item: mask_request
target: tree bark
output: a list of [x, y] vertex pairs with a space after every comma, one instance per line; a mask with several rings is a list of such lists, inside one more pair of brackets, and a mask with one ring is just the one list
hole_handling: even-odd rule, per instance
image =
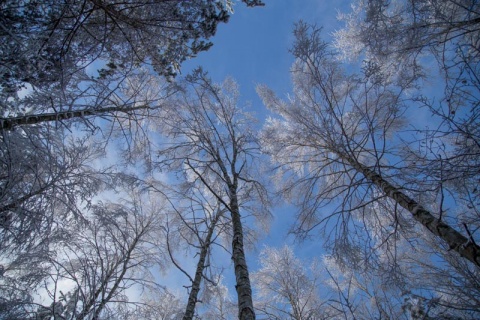
[[192, 320], [194, 316], [195, 312], [195, 306], [198, 299], [198, 294], [200, 290], [200, 286], [203, 276], [203, 272], [205, 268], [205, 263], [208, 252], [211, 242], [211, 238], [216, 225], [219, 219], [222, 215], [221, 210], [216, 216], [208, 230], [206, 238], [201, 248], [201, 252], [197, 266], [195, 275], [191, 290], [189, 296], [187, 305], [183, 320]]
[[230, 186], [230, 210], [232, 221], [233, 233], [232, 248], [235, 274], [236, 278], [236, 289], [238, 298], [239, 320], [251, 320], [255, 319], [255, 315], [253, 305], [252, 293], [248, 269], [244, 252], [243, 233], [242, 223], [240, 217], [238, 202], [237, 198], [236, 189], [234, 186]]
[[48, 113], [32, 115], [27, 115], [14, 117], [0, 118], [0, 130], [11, 130], [17, 126], [22, 125], [29, 125], [55, 121], [66, 120], [74, 118], [82, 118], [88, 116], [92, 116], [99, 115], [116, 112], [127, 113], [137, 110], [146, 109], [151, 107], [147, 105], [141, 105], [143, 106], [129, 107], [110, 107], [98, 109], [89, 109], [70, 111], [65, 111], [52, 113]]
[[356, 160], [346, 155], [340, 155], [352, 165], [356, 170], [360, 172], [375, 185], [383, 191], [386, 195], [412, 214], [413, 218], [427, 228], [431, 232], [445, 241], [451, 250], [458, 252], [461, 256], [467, 259], [480, 268], [480, 247], [474, 241], [467, 238], [447, 224], [436, 217], [417, 202], [401, 191], [386, 180], [379, 174], [373, 171]]
[[216, 155], [219, 165], [229, 189], [229, 203], [228, 208], [231, 214], [233, 234], [232, 245], [232, 258], [234, 262], [234, 270], [236, 278], [236, 289], [237, 293], [239, 316], [239, 320], [254, 320], [255, 318], [250, 280], [244, 249], [243, 235], [243, 231], [237, 194], [239, 174], [236, 169], [236, 164], [238, 151], [235, 139], [232, 139], [233, 145], [233, 153], [230, 165], [232, 176], [231, 179], [226, 168], [217, 151]]

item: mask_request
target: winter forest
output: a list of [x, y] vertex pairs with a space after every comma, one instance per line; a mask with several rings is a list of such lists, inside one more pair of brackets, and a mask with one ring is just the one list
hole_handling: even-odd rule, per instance
[[[476, 0], [339, 0], [312, 11], [309, 17], [284, 10], [276, 22], [277, 29], [259, 42], [253, 35], [225, 34], [231, 43], [245, 41], [247, 53], [282, 36], [284, 51], [270, 49], [267, 55], [289, 61], [285, 69], [247, 57], [247, 63], [266, 76], [237, 81], [232, 75], [236, 63], [225, 65], [218, 58], [215, 72], [209, 70], [221, 31], [234, 23], [253, 24], [256, 16], [269, 28], [263, 13], [288, 4], [301, 7], [301, 1], [262, 0], [2, 0], [0, 6], [0, 320], [74, 320], [285, 319], [306, 320], [335, 319], [480, 319], [480, 3]], [[296, 20], [287, 26], [282, 17], [289, 15]]]

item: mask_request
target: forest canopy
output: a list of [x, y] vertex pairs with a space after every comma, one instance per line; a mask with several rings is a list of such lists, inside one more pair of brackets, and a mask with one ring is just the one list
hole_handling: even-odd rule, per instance
[[[334, 30], [327, 25], [333, 20], [312, 7], [255, 0], [146, 0], [42, 1], [3, 1], [0, 7], [0, 319], [147, 319], [479, 319], [480, 313], [480, 6], [475, 0], [411, 1], [352, 0], [348, 5], [338, 4]], [[288, 46], [282, 54], [272, 49], [284, 27], [278, 26], [279, 12], [297, 21], [281, 38]], [[258, 71], [258, 77], [238, 81], [228, 75], [244, 59], [251, 59], [240, 75]], [[225, 39], [245, 46], [230, 52]], [[255, 89], [257, 96], [244, 98], [243, 92]], [[196, 60], [214, 68], [189, 66]], [[275, 71], [270, 61], [284, 61]], [[226, 55], [235, 62], [223, 66]], [[221, 59], [214, 55], [218, 42]]]

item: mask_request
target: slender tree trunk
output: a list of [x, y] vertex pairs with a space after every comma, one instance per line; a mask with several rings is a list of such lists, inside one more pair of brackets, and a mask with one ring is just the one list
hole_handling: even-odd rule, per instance
[[233, 232], [232, 249], [232, 258], [234, 262], [234, 269], [236, 280], [236, 287], [238, 303], [239, 317], [240, 320], [255, 320], [255, 314], [253, 305], [252, 292], [247, 264], [245, 256], [243, 238], [243, 229], [241, 220], [237, 194], [238, 182], [238, 178], [239, 174], [236, 170], [235, 166], [237, 159], [238, 151], [235, 138], [233, 138], [233, 153], [230, 166], [232, 177], [230, 177], [223, 161], [218, 151], [213, 153], [222, 172], [225, 181], [228, 186], [229, 192], [229, 203], [228, 205], [223, 202], [222, 198], [217, 196], [217, 199], [225, 204], [231, 215]]
[[255, 319], [255, 315], [253, 305], [252, 293], [248, 269], [244, 252], [243, 235], [243, 230], [240, 216], [236, 190], [235, 186], [230, 186], [230, 210], [232, 221], [233, 233], [232, 248], [235, 274], [236, 278], [236, 289], [238, 298], [239, 320], [251, 320]]
[[189, 296], [187, 305], [183, 320], [192, 320], [194, 316], [195, 312], [195, 306], [198, 299], [198, 294], [200, 290], [201, 281], [203, 277], [203, 272], [205, 267], [205, 263], [208, 252], [211, 242], [210, 243], [213, 233], [213, 232], [220, 217], [222, 216], [222, 212], [219, 212], [216, 216], [214, 220], [209, 227], [207, 235], [201, 248], [200, 256], [198, 261], [195, 275], [191, 290]]
[[11, 130], [15, 127], [21, 125], [29, 125], [55, 121], [66, 120], [74, 118], [81, 118], [89, 116], [101, 115], [114, 112], [129, 113], [133, 111], [151, 108], [147, 105], [141, 105], [143, 106], [129, 107], [111, 107], [96, 109], [87, 109], [83, 110], [67, 111], [52, 113], [48, 113], [33, 115], [29, 115], [14, 117], [4, 118], [0, 118], [0, 130]]
[[362, 173], [366, 178], [383, 191], [386, 195], [412, 214], [413, 217], [431, 232], [445, 241], [451, 250], [454, 250], [480, 268], [480, 247], [474, 241], [467, 238], [444, 222], [437, 218], [430, 212], [414, 200], [388, 182], [380, 175], [376, 173], [356, 160], [346, 155], [340, 155], [346, 160], [358, 171]]

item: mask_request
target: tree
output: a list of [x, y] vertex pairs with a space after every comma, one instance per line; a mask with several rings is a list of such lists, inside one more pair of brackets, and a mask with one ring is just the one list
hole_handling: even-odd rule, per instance
[[[143, 306], [138, 296], [145, 291], [163, 291], [162, 287], [153, 280], [150, 270], [153, 266], [162, 267], [163, 255], [163, 244], [157, 239], [160, 225], [163, 218], [159, 211], [163, 205], [161, 201], [149, 204], [135, 194], [131, 203], [123, 205], [113, 204], [101, 204], [93, 208], [92, 217], [83, 227], [73, 224], [71, 234], [68, 240], [52, 244], [51, 248], [56, 250], [56, 255], [49, 261], [51, 268], [50, 281], [46, 280], [44, 288], [52, 302], [50, 308], [43, 307], [37, 312], [50, 316], [58, 314], [67, 319], [101, 319], [107, 314], [111, 317], [116, 317], [117, 308], [122, 304], [124, 309], [134, 309], [138, 306]], [[137, 297], [129, 299], [127, 291], [136, 292]], [[72, 288], [66, 293], [62, 293], [62, 288]]]
[[[21, 132], [4, 132], [0, 141], [1, 158], [0, 199], [0, 233], [2, 241], [1, 254], [16, 252], [31, 252], [36, 246], [41, 251], [48, 247], [48, 241], [55, 238], [54, 233], [61, 220], [65, 221], [77, 217], [80, 221], [83, 216], [81, 208], [97, 193], [108, 180], [102, 172], [93, 170], [90, 163], [102, 154], [98, 148], [92, 145], [88, 139], [80, 138], [76, 139], [63, 136], [60, 132], [52, 133], [50, 127], [39, 128], [35, 127]], [[108, 174], [108, 169], [103, 172]]]
[[146, 117], [154, 110], [161, 108], [165, 101], [166, 96], [168, 96], [170, 87], [165, 81], [145, 68], [134, 69], [105, 76], [97, 77], [86, 75], [80, 76], [75, 80], [82, 85], [75, 87], [68, 87], [68, 94], [55, 88], [50, 88], [46, 90], [33, 89], [26, 92], [24, 97], [15, 99], [15, 107], [18, 112], [6, 110], [0, 122], [0, 130], [5, 131], [11, 131], [19, 126], [31, 126], [52, 123], [60, 127], [71, 127], [70, 123], [74, 122], [82, 124], [92, 130], [100, 125], [91, 119], [96, 118], [108, 119], [114, 122], [125, 122], [125, 118], [133, 122]]
[[[120, 104], [121, 100], [114, 101], [114, 107], [104, 105], [104, 101], [110, 101], [118, 86], [141, 65], [151, 65], [160, 75], [174, 75], [178, 70], [180, 63], [202, 51], [207, 50], [212, 44], [207, 40], [215, 34], [217, 25], [228, 20], [227, 5], [219, 1], [152, 1], [143, 3], [94, 0], [85, 2], [57, 1], [28, 2], [19, 4], [15, 1], [3, 2], [0, 18], [3, 27], [0, 36], [2, 40], [1, 94], [3, 123], [4, 128], [31, 121], [59, 120], [83, 114], [97, 114], [104, 108], [104, 115], [114, 110], [126, 110], [130, 112], [151, 106], [128, 103]], [[25, 90], [31, 97], [23, 98]], [[100, 65], [100, 70], [95, 71], [96, 65]]]
[[179, 63], [212, 45], [206, 41], [215, 34], [217, 24], [228, 20], [228, 13], [224, 4], [219, 1], [210, 2], [204, 1], [169, 1], [137, 3], [133, 2], [99, 1], [94, 0], [81, 3], [47, 1], [18, 4], [12, 1], [2, 4], [3, 39], [4, 65], [7, 72], [3, 78], [3, 84], [9, 84], [12, 89], [22, 81], [40, 87], [59, 80], [67, 81], [76, 69], [83, 69], [97, 59], [101, 59], [111, 63], [113, 69], [124, 64], [149, 62], [161, 74], [171, 74]]
[[[73, 131], [71, 119], [80, 120], [92, 132], [102, 126], [108, 140], [110, 132], [91, 117], [112, 119], [121, 134], [131, 142], [140, 131], [142, 121], [163, 102], [165, 81], [153, 76], [154, 72], [141, 66], [156, 70], [156, 75], [173, 76], [181, 62], [210, 46], [208, 39], [214, 35], [217, 24], [228, 20], [228, 1], [152, 1], [145, 3], [92, 0], [83, 2], [57, 1], [2, 2], [0, 12], [1, 37], [0, 88], [1, 127], [0, 235], [2, 242], [0, 253], [6, 270], [19, 269], [29, 266], [25, 257], [34, 256], [38, 265], [52, 258], [51, 246], [66, 236], [64, 223], [85, 223], [85, 207], [89, 208], [92, 199], [109, 180], [111, 172], [93, 169], [93, 161], [103, 154], [102, 146], [91, 147], [89, 138], [82, 138], [78, 131], [71, 139], [65, 129]], [[34, 287], [30, 280], [38, 283], [46, 274], [35, 271], [27, 282]], [[260, 5], [260, 1], [244, 1], [250, 5]], [[1, 288], [8, 290], [13, 287], [8, 285]]]
[[368, 271], [360, 272], [340, 263], [333, 256], [324, 256], [322, 260], [322, 265], [325, 269], [325, 273], [330, 277], [324, 281], [325, 290], [333, 291], [328, 302], [332, 309], [337, 310], [346, 319], [362, 319], [366, 318], [379, 319], [387, 318], [402, 319], [409, 319], [404, 302], [410, 297], [394, 282], [387, 282], [388, 272], [369, 269]]
[[[63, 201], [68, 208], [59, 217], [75, 211], [80, 199], [86, 204], [98, 188], [100, 177], [91, 171], [83, 155], [74, 155], [78, 147], [71, 144], [65, 129], [76, 130], [70, 125], [75, 120], [94, 132], [100, 128], [107, 142], [114, 131], [125, 139], [127, 151], [131, 155], [146, 145], [145, 120], [153, 116], [151, 110], [163, 107], [169, 86], [157, 74], [170, 74], [182, 61], [200, 51], [205, 50], [211, 45], [206, 40], [214, 35], [218, 23], [228, 20], [228, 4], [221, 1], [167, 1], [143, 3], [106, 1], [86, 1], [81, 3], [49, 1], [17, 3], [13, 0], [1, 3], [0, 23], [3, 27], [0, 33], [2, 56], [0, 71], [2, 75], [0, 101], [2, 111], [0, 116], [2, 165], [1, 218], [3, 231], [11, 221], [22, 221], [21, 231], [26, 235], [33, 229], [39, 230], [38, 234], [48, 235], [41, 224], [57, 218], [48, 207], [46, 219], [41, 206], [59, 205]], [[25, 237], [10, 233], [19, 243], [26, 244]], [[111, 120], [113, 124], [109, 130], [99, 119]], [[147, 65], [156, 67], [156, 73], [141, 67]], [[82, 189], [72, 193], [73, 186], [83, 184]], [[260, 1], [244, 1], [250, 5], [259, 5]], [[85, 142], [78, 142], [80, 152]], [[47, 198], [58, 200], [62, 200], [47, 202]], [[96, 157], [101, 154], [99, 145]]]
[[165, 135], [171, 138], [158, 153], [162, 160], [158, 164], [159, 168], [165, 167], [180, 173], [182, 178], [191, 185], [203, 189], [210, 194], [230, 213], [232, 238], [232, 258], [234, 263], [239, 313], [239, 319], [255, 319], [249, 275], [244, 249], [244, 228], [240, 214], [241, 208], [251, 211], [259, 219], [268, 215], [268, 202], [266, 190], [257, 179], [255, 160], [258, 156], [258, 146], [253, 131], [250, 126], [253, 119], [237, 105], [238, 99], [238, 87], [231, 79], [226, 80], [221, 86], [212, 84], [200, 69], [187, 78], [183, 94], [178, 97], [178, 102], [161, 124]]
[[[207, 271], [212, 268], [211, 264], [212, 246], [216, 243], [218, 238], [223, 236], [224, 231], [230, 223], [225, 217], [226, 209], [222, 207], [220, 203], [207, 192], [206, 195], [201, 189], [187, 184], [187, 190], [185, 190], [185, 185], [170, 186], [170, 190], [168, 198], [172, 209], [171, 215], [167, 215], [165, 224], [163, 228], [168, 253], [173, 264], [176, 268], [186, 275], [190, 282], [188, 299], [183, 318], [185, 320], [194, 318], [196, 305], [199, 300], [199, 296], [203, 278], [212, 286], [220, 285], [206, 275]], [[175, 260], [174, 253], [180, 249], [191, 251], [192, 247], [198, 259], [194, 275], [192, 276]], [[159, 189], [151, 183], [150, 188]], [[159, 191], [163, 193], [166, 188], [162, 187]]]
[[238, 308], [236, 304], [231, 300], [227, 286], [223, 284], [223, 277], [220, 275], [214, 275], [211, 282], [206, 282], [203, 290], [201, 296], [202, 301], [206, 302], [206, 310], [200, 314], [200, 318], [205, 319], [218, 319], [224, 320], [233, 319], [237, 318]]
[[295, 257], [292, 249], [285, 245], [283, 248], [277, 249], [268, 247], [264, 248], [260, 254], [260, 258], [261, 268], [251, 276], [258, 292], [256, 296], [257, 303], [256, 307], [259, 312], [266, 315], [270, 319], [285, 319], [286, 317], [297, 320], [318, 319], [324, 319], [331, 318], [334, 314], [329, 314], [325, 308], [323, 308], [318, 293], [320, 286], [320, 270], [314, 261], [309, 267], [305, 266], [305, 261], [301, 261]]
[[[108, 314], [113, 317], [119, 309], [132, 310], [144, 305], [138, 300], [142, 291], [156, 292], [164, 290], [152, 277], [149, 270], [154, 266], [163, 268], [163, 242], [158, 237], [160, 223], [163, 217], [161, 213], [163, 204], [158, 196], [155, 202], [146, 201], [145, 196], [131, 192], [131, 199], [125, 198], [123, 204], [110, 203], [93, 205], [89, 210], [83, 209], [82, 219], [67, 218], [62, 222], [56, 220], [56, 234], [41, 237], [42, 245], [34, 250], [26, 250], [9, 255], [4, 255], [3, 264], [4, 269], [0, 281], [0, 290], [2, 297], [0, 301], [0, 318], [17, 319], [29, 319], [57, 317], [64, 319], [99, 319]], [[136, 298], [129, 297], [127, 291], [138, 293]], [[48, 304], [45, 306], [39, 305], [39, 301]]]
[[[383, 79], [396, 82], [410, 88], [409, 95], [414, 98], [411, 103], [429, 110], [436, 121], [431, 123], [428, 128], [423, 124], [414, 128], [419, 131], [420, 141], [412, 141], [409, 147], [409, 155], [404, 159], [410, 163], [410, 172], [412, 176], [425, 176], [428, 185], [437, 184], [445, 198], [452, 189], [457, 194], [455, 201], [466, 207], [467, 212], [478, 205], [477, 181], [480, 149], [478, 123], [479, 116], [478, 112], [480, 87], [478, 79], [480, 56], [478, 42], [480, 38], [480, 8], [476, 1], [388, 1], [355, 1], [353, 13], [339, 15], [347, 26], [335, 33], [335, 45], [343, 56], [354, 59], [360, 57], [364, 60], [364, 67], [379, 80]], [[470, 230], [476, 230], [478, 224], [470, 217], [466, 217], [464, 221]]]
[[406, 319], [478, 319], [478, 289], [474, 286], [478, 281], [478, 275], [471, 274], [467, 276], [469, 268], [462, 263], [465, 268], [463, 273], [460, 268], [455, 270], [451, 266], [439, 262], [437, 257], [436, 263], [430, 263], [429, 258], [430, 254], [425, 248], [423, 242], [420, 250], [404, 243], [399, 244], [398, 256], [396, 260], [396, 271], [392, 272], [390, 268], [392, 261], [388, 259], [380, 260], [381, 264], [376, 268], [363, 266], [355, 270], [332, 256], [323, 257], [322, 265], [331, 279], [326, 279], [324, 288], [331, 293], [327, 303], [332, 308], [339, 311], [347, 319], [378, 319], [383, 318]]
[[[467, 75], [478, 67], [478, 60], [479, 50], [477, 44], [479, 37], [480, 14], [478, 3], [472, 0], [460, 1], [411, 1], [397, 0], [388, 2], [373, 0], [354, 1], [352, 13], [338, 15], [340, 20], [344, 21], [346, 26], [335, 33], [335, 45], [343, 56], [353, 60], [363, 54], [366, 61], [377, 68], [384, 76], [395, 77], [394, 73], [402, 70], [400, 79], [408, 75], [415, 79], [428, 76], [425, 69], [425, 56], [433, 55], [447, 76], [450, 72], [454, 73], [462, 69]], [[475, 68], [468, 71], [469, 66]]]
[[[426, 192], [417, 181], [409, 179], [408, 166], [402, 167], [401, 144], [398, 134], [405, 122], [406, 102], [403, 94], [406, 87], [390, 81], [377, 81], [367, 73], [362, 77], [344, 72], [340, 63], [319, 36], [319, 30], [301, 23], [295, 28], [296, 41], [292, 51], [297, 59], [292, 68], [295, 95], [287, 102], [281, 101], [268, 89], [260, 87], [259, 92], [267, 106], [284, 119], [270, 119], [266, 124], [263, 135], [265, 149], [279, 165], [281, 174], [286, 173], [282, 191], [294, 195], [301, 207], [298, 219], [298, 231], [308, 231], [320, 224], [338, 218], [333, 231], [325, 231], [335, 235], [334, 247], [356, 251], [349, 243], [348, 226], [355, 226], [352, 217], [355, 212], [361, 217], [372, 213], [367, 210], [370, 203], [382, 202], [391, 208], [394, 215], [390, 222], [394, 231], [403, 226], [397, 217], [408, 213], [407, 221], [412, 219], [443, 240], [449, 247], [480, 268], [480, 249], [469, 230], [465, 236], [448, 224], [443, 211], [434, 213], [433, 207], [427, 208], [414, 199], [426, 199], [419, 195]], [[317, 217], [318, 209], [336, 201], [341, 202], [332, 215]], [[358, 234], [364, 233], [359, 229]], [[448, 218], [455, 219], [455, 215]]]
[[220, 218], [221, 218], [224, 212], [221, 210], [215, 212], [212, 216], [212, 220], [206, 231], [208, 231], [204, 239], [199, 237], [198, 242], [199, 242], [200, 252], [196, 269], [194, 279], [191, 279], [192, 283], [184, 316], [183, 320], [193, 319], [195, 312], [195, 306], [198, 299], [198, 295], [200, 291], [200, 286], [202, 278], [204, 278], [204, 271], [207, 267], [207, 260], [211, 245], [213, 240], [212, 239], [214, 235], [214, 231]]
[[129, 320], [178, 320], [182, 319], [184, 309], [180, 300], [172, 293], [166, 290], [158, 292], [158, 291], [143, 297], [142, 301], [145, 307], [136, 309], [136, 310], [130, 312], [126, 312], [116, 319]]
[[[3, 27], [0, 33], [2, 57], [0, 71], [1, 129], [11, 130], [14, 126], [50, 121], [57, 121], [94, 115], [109, 116], [114, 112], [132, 114], [142, 109], [150, 109], [156, 107], [150, 103], [133, 103], [131, 95], [127, 100], [117, 99], [116, 89], [142, 66], [155, 70], [155, 74], [170, 77], [177, 74], [182, 62], [211, 47], [210, 38], [214, 36], [218, 24], [227, 22], [232, 9], [230, 1], [207, 1], [203, 0], [185, 1], [170, 0], [139, 3], [134, 1], [120, 2], [116, 1], [92, 0], [81, 2], [45, 0], [21, 3], [14, 1], [3, 2], [1, 6], [0, 21]], [[249, 6], [263, 6], [260, 0], [243, 0]]]

